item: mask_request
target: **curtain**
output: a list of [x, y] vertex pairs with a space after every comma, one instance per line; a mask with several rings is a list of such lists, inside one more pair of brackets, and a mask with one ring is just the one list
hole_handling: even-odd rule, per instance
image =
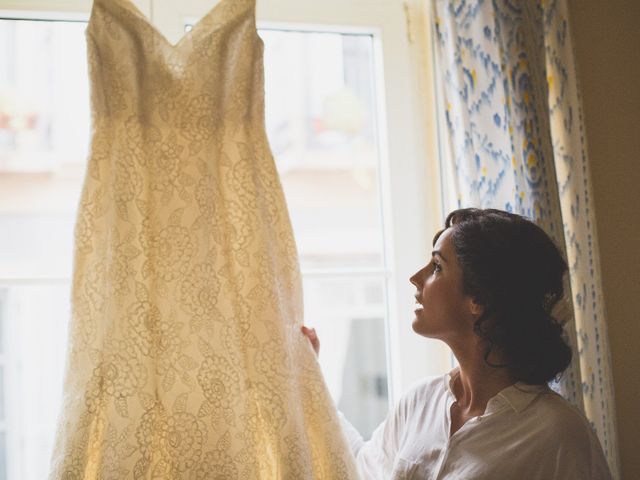
[[436, 60], [442, 91], [441, 118], [446, 126], [441, 131], [442, 160], [451, 180], [447, 196], [449, 209], [464, 207], [499, 208], [530, 217], [545, 229], [566, 254], [570, 269], [563, 312], [570, 320], [564, 326], [574, 354], [572, 365], [552, 387], [584, 412], [598, 435], [615, 478], [620, 478], [610, 354], [600, 273], [596, 227], [583, 118], [568, 18], [566, 0], [434, 0], [432, 4]]

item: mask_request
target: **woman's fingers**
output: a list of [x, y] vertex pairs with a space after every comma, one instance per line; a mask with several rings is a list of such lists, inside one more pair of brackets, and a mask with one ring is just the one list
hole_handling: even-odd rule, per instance
[[316, 332], [314, 328], [307, 328], [306, 326], [302, 326], [301, 329], [302, 332], [309, 340], [313, 349], [317, 357], [319, 354], [320, 344], [319, 339]]

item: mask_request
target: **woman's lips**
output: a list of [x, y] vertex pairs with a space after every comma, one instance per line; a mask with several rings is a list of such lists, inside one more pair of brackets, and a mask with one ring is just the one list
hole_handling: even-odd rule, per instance
[[423, 305], [420, 298], [416, 295], [415, 296], [415, 300], [416, 300], [414, 305], [415, 309], [416, 312], [423, 309]]

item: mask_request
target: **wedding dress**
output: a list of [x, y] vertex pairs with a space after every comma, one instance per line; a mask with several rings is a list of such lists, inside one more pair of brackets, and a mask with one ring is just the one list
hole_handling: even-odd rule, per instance
[[263, 45], [255, 29], [255, 0], [220, 0], [176, 45], [170, 43], [129, 0], [94, 0], [86, 33], [91, 91], [92, 137], [86, 177], [77, 216], [69, 348], [62, 409], [52, 461], [51, 479], [338, 479], [355, 478], [355, 470], [332, 403], [309, 343], [299, 330], [302, 320], [302, 294], [297, 254], [285, 202], [264, 129]]

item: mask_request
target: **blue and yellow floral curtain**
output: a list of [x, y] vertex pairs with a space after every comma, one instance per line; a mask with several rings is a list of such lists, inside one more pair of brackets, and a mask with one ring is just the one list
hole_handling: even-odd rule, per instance
[[571, 320], [565, 326], [574, 352], [574, 362], [554, 388], [585, 412], [600, 439], [615, 478], [619, 478], [619, 469], [611, 365], [601, 281], [594, 210], [581, 106], [569, 28], [566, 0], [432, 0], [437, 64], [442, 91], [442, 117], [447, 126], [442, 131], [443, 160], [452, 180], [448, 208], [472, 206], [499, 208], [528, 216], [542, 226], [566, 252], [570, 268], [564, 312]]

